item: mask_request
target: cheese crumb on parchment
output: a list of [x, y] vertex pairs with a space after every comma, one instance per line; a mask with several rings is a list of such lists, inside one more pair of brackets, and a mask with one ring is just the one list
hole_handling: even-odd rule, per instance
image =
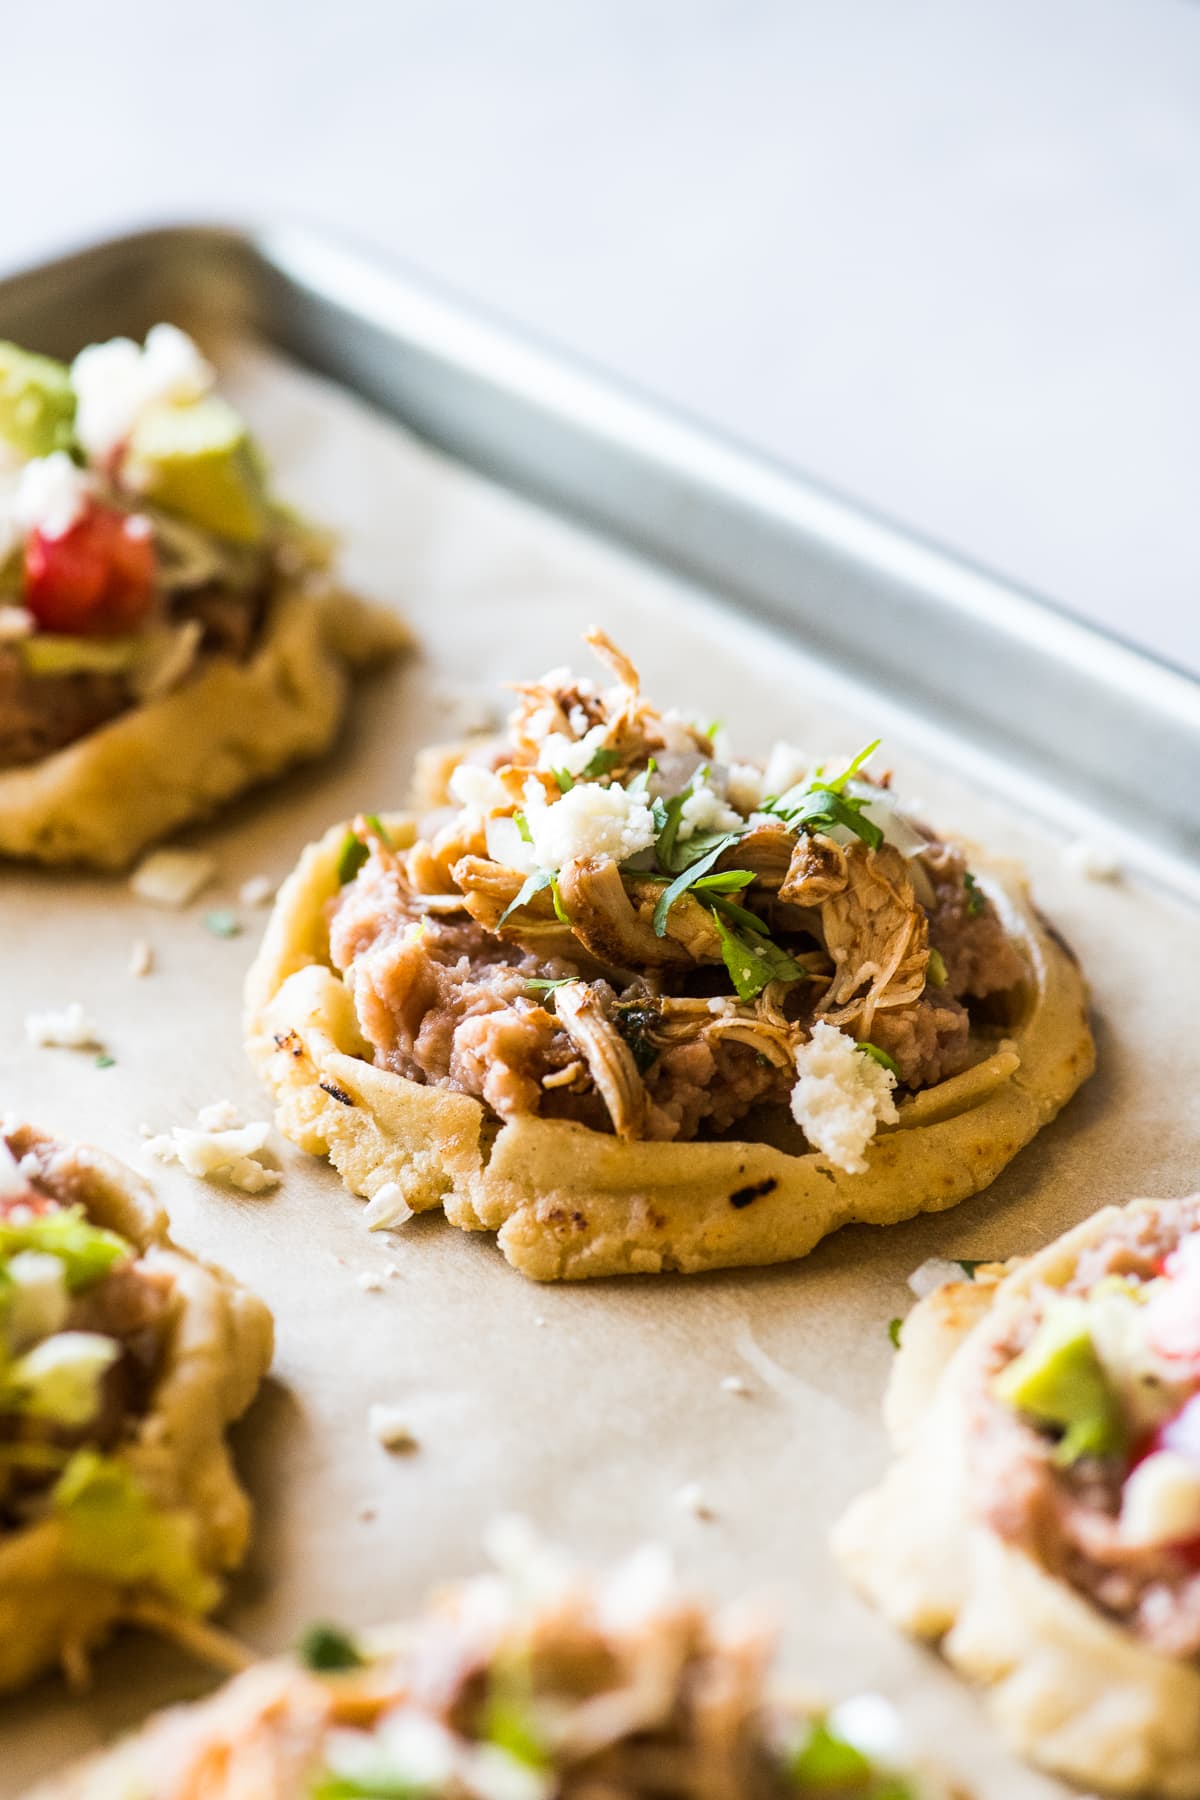
[[140, 938], [133, 941], [130, 951], [129, 969], [132, 976], [140, 978], [149, 975], [154, 968], [154, 953], [151, 945], [147, 940]]
[[81, 1003], [76, 1001], [59, 1010], [51, 1010], [27, 1015], [24, 1022], [27, 1040], [33, 1045], [40, 1047], [58, 1047], [76, 1049], [102, 1049], [104, 1041], [96, 1023], [86, 1011]]
[[715, 1513], [699, 1482], [691, 1482], [683, 1485], [677, 1492], [675, 1496], [676, 1505], [682, 1510], [689, 1513], [695, 1518], [705, 1520], [715, 1518]]
[[1117, 882], [1123, 874], [1121, 858], [1111, 846], [1092, 841], [1082, 840], [1069, 844], [1062, 852], [1062, 859], [1068, 868], [1088, 879], [1100, 882]]
[[835, 1166], [851, 1174], [864, 1173], [868, 1165], [865, 1153], [880, 1123], [897, 1123], [899, 1116], [893, 1097], [896, 1075], [857, 1048], [854, 1039], [822, 1020], [815, 1025], [810, 1038], [795, 1050], [798, 1078], [791, 1095], [791, 1112], [811, 1145]]
[[240, 903], [247, 907], [260, 907], [269, 905], [274, 898], [277, 886], [268, 876], [260, 874], [249, 878], [240, 885], [238, 895]]
[[187, 849], [163, 849], [152, 852], [139, 863], [130, 880], [130, 887], [137, 897], [152, 904], [173, 908], [182, 908], [188, 905], [212, 879], [216, 871], [216, 859], [205, 852]]
[[384, 1230], [393, 1228], [408, 1221], [415, 1216], [399, 1183], [392, 1181], [383, 1184], [367, 1203], [364, 1215], [369, 1230]]
[[199, 1110], [196, 1128], [173, 1126], [169, 1132], [150, 1136], [145, 1145], [146, 1153], [165, 1163], [178, 1162], [186, 1172], [198, 1178], [224, 1182], [244, 1193], [260, 1193], [275, 1188], [281, 1180], [281, 1173], [260, 1161], [264, 1153], [269, 1153], [270, 1123], [262, 1121], [242, 1124], [236, 1108], [226, 1100]]

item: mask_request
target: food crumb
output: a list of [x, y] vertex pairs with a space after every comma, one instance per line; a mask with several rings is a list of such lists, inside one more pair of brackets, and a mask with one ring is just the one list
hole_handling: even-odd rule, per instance
[[749, 1396], [752, 1390], [748, 1382], [741, 1376], [734, 1374], [723, 1377], [719, 1385], [722, 1391], [736, 1396]]
[[381, 1186], [367, 1204], [364, 1216], [368, 1228], [372, 1230], [388, 1229], [406, 1222], [414, 1216], [414, 1211], [407, 1203], [401, 1186], [396, 1181], [389, 1181]]
[[223, 1181], [242, 1192], [261, 1193], [276, 1187], [282, 1178], [279, 1171], [263, 1164], [260, 1157], [269, 1153], [270, 1123], [264, 1121], [241, 1124], [238, 1110], [227, 1099], [199, 1109], [196, 1128], [173, 1127], [166, 1133], [151, 1135], [145, 1146], [146, 1153], [162, 1162], [179, 1162], [188, 1173], [202, 1179]]
[[360, 1521], [367, 1523], [374, 1521], [378, 1515], [378, 1508], [371, 1504], [363, 1504], [358, 1508], [357, 1516]]
[[80, 1002], [72, 1002], [62, 1009], [30, 1014], [25, 1017], [25, 1029], [27, 1040], [34, 1046], [100, 1050], [105, 1047], [97, 1023], [88, 1015]]
[[384, 1277], [389, 1281], [397, 1279], [401, 1273], [400, 1265], [390, 1261], [384, 1265], [383, 1272]]
[[546, 1318], [542, 1315], [537, 1315], [533, 1320], [535, 1327], [541, 1328], [545, 1327], [547, 1323]]
[[368, 1427], [371, 1434], [382, 1447], [390, 1451], [411, 1451], [417, 1448], [417, 1442], [407, 1422], [407, 1415], [401, 1407], [387, 1403], [372, 1403], [368, 1410]]
[[678, 1507], [698, 1519], [711, 1519], [716, 1515], [699, 1482], [691, 1482], [683, 1485], [677, 1492], [675, 1498]]
[[137, 897], [152, 904], [173, 908], [182, 908], [188, 905], [213, 878], [216, 871], [216, 859], [208, 853], [185, 849], [166, 849], [153, 852], [140, 862], [130, 879], [130, 887]]
[[241, 904], [248, 907], [260, 907], [270, 904], [275, 894], [275, 885], [266, 875], [258, 874], [244, 881], [239, 888], [238, 897]]
[[364, 1292], [379, 1292], [383, 1291], [385, 1284], [384, 1274], [374, 1270], [362, 1270], [357, 1277], [358, 1284]]
[[1121, 859], [1112, 847], [1092, 841], [1080, 840], [1066, 846], [1062, 853], [1062, 859], [1069, 868], [1088, 879], [1101, 882], [1117, 882], [1123, 873]]
[[130, 950], [129, 971], [135, 977], [145, 977], [152, 972], [154, 965], [154, 952], [148, 940], [139, 938], [134, 940]]

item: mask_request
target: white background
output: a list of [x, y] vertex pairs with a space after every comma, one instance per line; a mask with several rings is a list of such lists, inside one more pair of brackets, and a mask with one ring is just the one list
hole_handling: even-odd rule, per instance
[[9, 267], [65, 242], [156, 217], [286, 215], [327, 223], [405, 260], [932, 535], [1200, 671], [1200, 352], [1200, 9], [1179, 0], [489, 0], [177, 1], [9, 0], [5, 6], [0, 259]]

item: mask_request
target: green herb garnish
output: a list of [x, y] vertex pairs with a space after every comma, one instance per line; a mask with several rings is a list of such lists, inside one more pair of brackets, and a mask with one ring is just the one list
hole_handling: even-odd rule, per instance
[[938, 988], [944, 987], [947, 983], [948, 973], [944, 959], [936, 947], [931, 947], [929, 951], [927, 970], [928, 980], [931, 985]]
[[813, 1788], [818, 1790], [863, 1792], [873, 1772], [871, 1763], [861, 1751], [833, 1733], [825, 1721], [818, 1720], [813, 1723], [808, 1736], [789, 1758], [788, 1773], [801, 1788]]
[[513, 819], [522, 840], [528, 844], [532, 845], [533, 839], [526, 815], [522, 810], [513, 814]]
[[608, 773], [621, 761], [620, 753], [614, 749], [602, 747], [595, 751], [583, 771], [583, 779], [593, 779]]
[[503, 926], [512, 913], [525, 906], [540, 892], [555, 882], [553, 871], [542, 869], [535, 871], [528, 876], [514, 899], [504, 911], [497, 923], [497, 929]]
[[902, 1318], [897, 1317], [890, 1320], [888, 1327], [888, 1334], [893, 1347], [898, 1349], [901, 1343], [902, 1323]]
[[968, 1279], [974, 1279], [976, 1271], [986, 1259], [955, 1259]]
[[206, 913], [204, 922], [207, 929], [214, 936], [225, 939], [230, 939], [241, 934], [243, 927], [233, 910], [222, 908]]
[[724, 921], [718, 906], [713, 906], [712, 914], [721, 942], [723, 960], [739, 998], [746, 1001], [754, 999], [773, 980], [789, 981], [807, 978], [808, 972], [763, 932], [740, 930]]
[[561, 791], [563, 795], [572, 790], [576, 782], [568, 770], [564, 768], [550, 770]]
[[572, 984], [582, 979], [577, 976], [573, 977], [555, 979], [537, 978], [526, 978], [525, 986], [533, 991], [550, 994], [564, 986]]
[[0, 1220], [0, 1267], [20, 1251], [32, 1250], [56, 1256], [63, 1265], [67, 1288], [73, 1292], [81, 1291], [106, 1276], [113, 1267], [133, 1255], [132, 1245], [117, 1234], [88, 1222], [81, 1204], [40, 1214], [19, 1223], [10, 1218]]
[[986, 896], [971, 871], [964, 872], [963, 882], [966, 898], [966, 910], [969, 917], [974, 918], [979, 916], [984, 910], [986, 903]]
[[102, 1052], [95, 1057], [95, 1067], [98, 1069], [107, 1069], [116, 1065], [116, 1058], [107, 1052]]
[[549, 883], [553, 907], [556, 917], [561, 924], [569, 927], [571, 923], [569, 914], [562, 899], [557, 876], [553, 874]]
[[882, 1067], [890, 1072], [899, 1080], [900, 1070], [895, 1060], [884, 1050], [878, 1046], [868, 1041], [857, 1041], [856, 1049], [866, 1055]]
[[304, 1634], [297, 1648], [299, 1659], [310, 1670], [322, 1672], [342, 1671], [363, 1667], [365, 1659], [357, 1645], [349, 1635], [337, 1627], [323, 1623], [313, 1624]]
[[353, 831], [349, 831], [343, 840], [339, 853], [336, 869], [337, 880], [340, 886], [344, 886], [353, 880], [369, 855], [368, 848]]
[[814, 776], [794, 807], [782, 807], [777, 798], [766, 799], [761, 808], [806, 831], [829, 831], [841, 826], [849, 830], [873, 849], [878, 849], [885, 840], [882, 829], [865, 816], [865, 808], [870, 802], [870, 797], [846, 795], [845, 788], [878, 747], [881, 740], [876, 739], [862, 750], [839, 775], [826, 779]]

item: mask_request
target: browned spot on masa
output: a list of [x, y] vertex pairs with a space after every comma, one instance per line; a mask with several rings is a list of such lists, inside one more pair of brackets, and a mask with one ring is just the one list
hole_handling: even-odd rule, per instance
[[337, 1084], [331, 1081], [322, 1079], [319, 1084], [322, 1089], [341, 1104], [349, 1106], [354, 1106], [353, 1097]]
[[294, 1030], [275, 1034], [274, 1041], [278, 1049], [286, 1051], [294, 1057], [299, 1058], [303, 1053], [303, 1047]]
[[730, 1204], [736, 1209], [743, 1209], [753, 1203], [756, 1199], [772, 1192], [779, 1185], [775, 1177], [768, 1177], [757, 1182], [735, 1190], [730, 1196]]

